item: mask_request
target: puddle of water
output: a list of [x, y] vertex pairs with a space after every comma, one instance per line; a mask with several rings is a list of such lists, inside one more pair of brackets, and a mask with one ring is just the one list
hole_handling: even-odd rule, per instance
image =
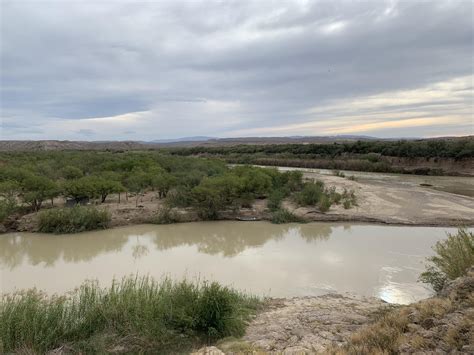
[[426, 257], [432, 254], [432, 245], [454, 229], [446, 228], [313, 223], [299, 225], [275, 225], [265, 222], [203, 222], [160, 226], [144, 225], [70, 235], [50, 235], [31, 233], [16, 233], [0, 236], [0, 291], [5, 293], [20, 289], [36, 287], [50, 293], [63, 292], [73, 289], [86, 279], [96, 279], [105, 286], [113, 279], [132, 274], [148, 274], [156, 278], [167, 276], [178, 278], [186, 277], [213, 280], [259, 295], [282, 297], [313, 295], [336, 292], [380, 297], [388, 302], [408, 303], [431, 296], [431, 290], [417, 281]]

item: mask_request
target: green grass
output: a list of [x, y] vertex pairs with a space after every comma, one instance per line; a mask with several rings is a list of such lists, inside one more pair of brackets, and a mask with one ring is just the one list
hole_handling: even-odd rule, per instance
[[115, 281], [110, 288], [101, 288], [94, 282], [85, 283], [73, 292], [61, 297], [47, 296], [35, 290], [30, 290], [10, 295], [3, 296], [0, 305], [0, 354], [25, 350], [41, 353], [65, 345], [76, 352], [97, 353], [105, 352], [119, 345], [125, 347], [126, 352], [142, 352], [157, 353], [181, 351], [228, 336], [239, 336], [243, 335], [246, 324], [251, 314], [256, 311], [260, 303], [257, 298], [248, 296], [214, 282], [194, 282], [185, 281], [175, 282], [168, 279], [158, 282], [150, 278], [128, 277], [119, 282]]
[[106, 229], [110, 221], [110, 215], [107, 211], [92, 207], [77, 206], [70, 208], [56, 208], [39, 212], [39, 231], [46, 233], [73, 233], [98, 229]]
[[435, 291], [439, 291], [443, 288], [447, 281], [456, 279], [458, 277], [466, 275], [469, 268], [474, 266], [474, 234], [464, 229], [460, 228], [456, 234], [448, 234], [448, 239], [437, 242], [433, 248], [437, 255], [428, 258], [429, 264], [426, 271], [421, 274], [420, 281], [431, 284]]

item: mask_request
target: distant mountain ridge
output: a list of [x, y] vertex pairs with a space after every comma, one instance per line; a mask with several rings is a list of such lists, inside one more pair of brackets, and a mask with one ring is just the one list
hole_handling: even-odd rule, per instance
[[158, 139], [150, 141], [146, 141], [145, 143], [165, 143], [184, 142], [191, 142], [206, 141], [214, 139], [220, 139], [216, 137], [200, 136], [192, 136], [190, 137], [184, 137], [172, 139]]

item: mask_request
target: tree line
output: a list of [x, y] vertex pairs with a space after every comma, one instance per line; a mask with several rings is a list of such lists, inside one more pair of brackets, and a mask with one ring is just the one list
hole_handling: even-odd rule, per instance
[[408, 140], [398, 140], [394, 141], [380, 140], [366, 140], [362, 141], [327, 144], [277, 144], [255, 145], [242, 145], [213, 147], [203, 146], [175, 148], [169, 148], [165, 149], [171, 154], [184, 156], [204, 154], [225, 156], [232, 155], [260, 154], [269, 155], [281, 155], [285, 154], [294, 157], [335, 157], [345, 155], [362, 155], [375, 154], [383, 156], [410, 158], [420, 157], [425, 158], [445, 158], [462, 159], [474, 157], [474, 137], [464, 137], [466, 138], [450, 139]]

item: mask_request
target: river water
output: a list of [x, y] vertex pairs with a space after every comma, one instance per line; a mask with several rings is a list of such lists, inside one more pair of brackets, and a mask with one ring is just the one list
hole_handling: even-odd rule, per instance
[[168, 225], [142, 225], [70, 235], [50, 235], [34, 233], [14, 233], [0, 236], [0, 291], [5, 293], [20, 289], [36, 287], [50, 293], [61, 293], [71, 290], [87, 279], [96, 279], [105, 287], [113, 279], [132, 274], [147, 274], [159, 279], [165, 277], [214, 280], [261, 296], [284, 297], [318, 295], [330, 292], [347, 293], [379, 297], [392, 303], [409, 303], [431, 296], [432, 290], [416, 281], [424, 266], [424, 259], [433, 253], [430, 247], [455, 229], [449, 228], [389, 226], [339, 223], [320, 223], [276, 225], [265, 222], [226, 222], [202, 222]]

